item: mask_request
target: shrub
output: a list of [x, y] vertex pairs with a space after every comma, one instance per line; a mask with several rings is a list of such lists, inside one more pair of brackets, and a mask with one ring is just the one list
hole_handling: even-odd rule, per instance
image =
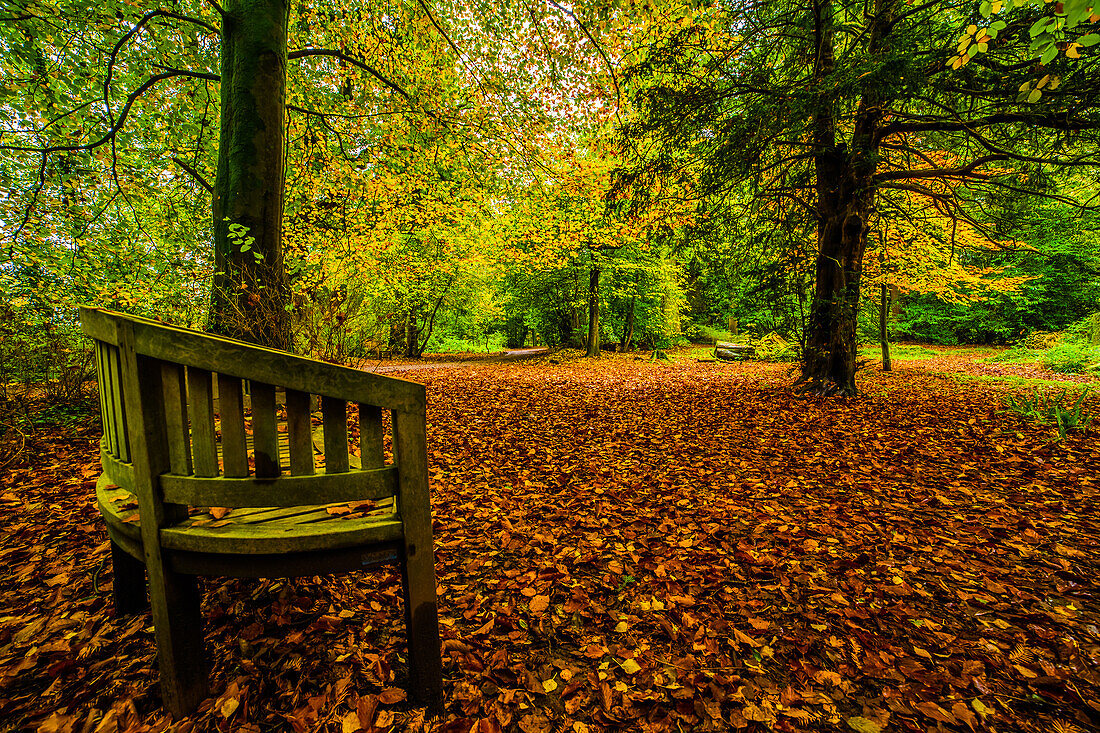
[[1091, 416], [1083, 413], [1084, 401], [1089, 391], [1087, 386], [1070, 405], [1063, 404], [1068, 390], [1064, 389], [1059, 393], [1045, 392], [1037, 388], [1031, 396], [1024, 395], [1018, 398], [1009, 394], [1005, 400], [1006, 406], [1014, 412], [1043, 424], [1056, 423], [1061, 440], [1065, 438], [1069, 430], [1086, 428], [1091, 421]]
[[1042, 356], [1042, 364], [1052, 371], [1062, 373], [1077, 373], [1085, 371], [1091, 364], [1100, 360], [1100, 347], [1091, 347], [1079, 342], [1066, 342], [1049, 349]]

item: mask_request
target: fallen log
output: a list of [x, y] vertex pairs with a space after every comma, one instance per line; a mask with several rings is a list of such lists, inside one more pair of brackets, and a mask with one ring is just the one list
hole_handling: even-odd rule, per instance
[[714, 354], [717, 358], [726, 361], [738, 361], [755, 356], [756, 352], [754, 347], [747, 345], [720, 341], [716, 343]]

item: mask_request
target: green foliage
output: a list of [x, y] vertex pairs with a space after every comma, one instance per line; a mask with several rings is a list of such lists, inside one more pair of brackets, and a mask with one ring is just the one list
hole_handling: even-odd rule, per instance
[[502, 351], [505, 347], [505, 339], [503, 334], [499, 332], [487, 332], [482, 340], [473, 340], [445, 334], [433, 335], [427, 344], [426, 353], [468, 353], [473, 352], [490, 353]]
[[1100, 361], [1100, 347], [1093, 346], [1073, 341], [1057, 345], [1042, 354], [1042, 364], [1052, 371], [1063, 373], [1080, 373]]
[[1044, 391], [1037, 388], [1032, 394], [1018, 397], [1011, 395], [1006, 396], [1005, 404], [1011, 411], [1044, 424], [1056, 423], [1061, 440], [1065, 438], [1070, 430], [1083, 430], [1090, 424], [1092, 416], [1083, 411], [1085, 398], [1090, 390], [1086, 386], [1070, 404], [1065, 403], [1067, 388], [1056, 394], [1052, 391]]
[[1035, 362], [1042, 356], [1040, 351], [1022, 346], [1013, 346], [987, 359], [990, 363], [1030, 362]]

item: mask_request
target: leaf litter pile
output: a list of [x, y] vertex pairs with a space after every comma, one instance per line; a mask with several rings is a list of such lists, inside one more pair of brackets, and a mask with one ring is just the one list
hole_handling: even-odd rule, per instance
[[112, 617], [109, 548], [94, 503], [96, 425], [40, 437], [21, 464], [4, 470], [0, 521], [0, 731], [327, 731], [417, 730], [546, 733], [624, 730], [1086, 731], [1100, 727], [1100, 505], [1100, 445], [1086, 432], [1053, 443], [1051, 430], [1002, 411], [994, 387], [966, 385], [912, 368], [861, 375], [864, 396], [853, 401], [796, 396], [780, 366], [756, 364], [654, 364], [618, 357], [595, 362], [495, 364], [411, 373], [429, 387], [429, 442], [446, 704], [442, 717], [429, 717], [406, 701], [400, 578], [391, 570], [323, 578], [256, 581], [204, 578], [207, 652], [212, 664], [212, 695], [189, 720], [173, 721], [161, 710], [150, 616]]

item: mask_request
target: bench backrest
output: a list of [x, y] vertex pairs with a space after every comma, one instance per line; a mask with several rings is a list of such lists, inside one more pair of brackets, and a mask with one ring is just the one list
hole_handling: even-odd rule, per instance
[[[94, 342], [104, 436], [101, 453], [105, 470], [113, 482], [137, 493], [142, 513], [154, 511], [159, 527], [186, 516], [186, 506], [275, 507], [397, 497], [398, 512], [410, 503], [427, 508], [425, 388], [417, 383], [330, 364], [255, 345], [102, 309], [80, 308], [83, 330]], [[323, 473], [314, 465], [312, 395], [320, 396], [325, 464]], [[357, 405], [361, 469], [349, 455], [347, 405]], [[392, 413], [394, 463], [385, 464], [383, 444], [383, 409]], [[289, 474], [280, 464], [280, 442], [289, 446]], [[251, 417], [244, 415], [244, 386], [247, 379], [251, 401]], [[286, 437], [280, 441], [279, 413], [285, 408]], [[220, 416], [220, 443], [217, 434], [215, 412]]]

